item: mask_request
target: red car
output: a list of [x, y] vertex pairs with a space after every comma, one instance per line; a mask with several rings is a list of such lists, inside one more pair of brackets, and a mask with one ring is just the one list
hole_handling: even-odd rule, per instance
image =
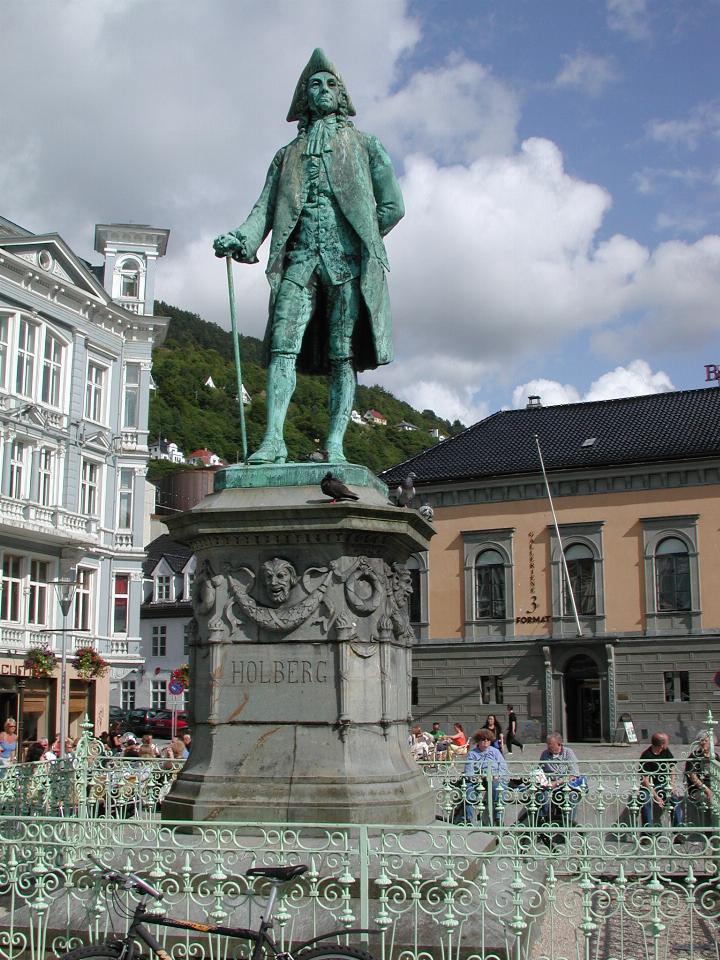
[[[158, 739], [170, 739], [172, 735], [172, 715], [170, 711], [166, 710], [159, 710], [150, 720], [149, 725], [151, 734]], [[177, 733], [180, 734], [189, 726], [187, 715], [184, 711], [178, 711], [176, 715], [176, 725]]]

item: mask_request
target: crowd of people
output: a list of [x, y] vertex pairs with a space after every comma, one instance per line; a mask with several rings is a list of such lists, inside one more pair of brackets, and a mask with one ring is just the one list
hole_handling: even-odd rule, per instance
[[[488, 716], [483, 727], [468, 739], [461, 723], [454, 723], [452, 734], [447, 735], [436, 721], [427, 732], [419, 724], [412, 727], [409, 739], [411, 754], [417, 761], [464, 761], [462, 776], [454, 783], [460, 798], [453, 811], [453, 823], [471, 824], [483, 819], [496, 825], [500, 823], [509, 785], [516, 787], [526, 807], [523, 817], [542, 827], [575, 827], [577, 820], [577, 807], [589, 789], [588, 778], [581, 772], [578, 758], [572, 748], [564, 744], [562, 735], [556, 731], [549, 733], [536, 765], [522, 777], [512, 780], [505, 754], [512, 752], [512, 746], [524, 748], [517, 736], [517, 718], [510, 704], [505, 734], [495, 713]], [[709, 827], [713, 789], [711, 760], [720, 761], [711, 732], [703, 731], [695, 740], [680, 775], [676, 768], [677, 761], [669, 748], [669, 736], [662, 732], [654, 733], [639, 759], [639, 825], [645, 830], [661, 825], [667, 815], [668, 825], [678, 831], [689, 818], [695, 826]], [[561, 842], [563, 837], [539, 834], [539, 842]], [[675, 839], [681, 843], [686, 837], [676, 831]]]
[[[185, 760], [189, 755], [192, 739], [190, 731], [185, 730], [177, 737], [161, 748], [155, 743], [151, 734], [146, 733], [139, 738], [131, 733], [122, 731], [119, 724], [111, 724], [108, 730], [100, 734], [98, 739], [102, 742], [108, 754], [115, 756], [146, 759], [161, 758], [176, 760]], [[16, 720], [11, 717], [6, 719], [0, 732], [0, 769], [14, 762], [53, 762], [59, 759], [62, 753], [60, 736], [58, 733], [51, 743], [48, 738], [43, 738], [24, 744], [18, 744]], [[66, 737], [64, 745], [64, 756], [70, 760], [74, 758], [79, 738]]]

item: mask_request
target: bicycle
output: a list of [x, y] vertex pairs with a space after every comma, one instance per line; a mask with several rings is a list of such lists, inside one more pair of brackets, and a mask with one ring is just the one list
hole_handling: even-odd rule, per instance
[[359, 929], [333, 931], [300, 943], [292, 951], [279, 950], [271, 932], [273, 924], [272, 917], [279, 887], [304, 874], [309, 867], [302, 865], [275, 867], [254, 867], [247, 870], [244, 875], [249, 878], [260, 877], [269, 881], [271, 890], [257, 929], [216, 925], [180, 919], [147, 911], [147, 905], [151, 898], [162, 900], [163, 894], [135, 874], [109, 869], [94, 857], [90, 855], [89, 860], [103, 870], [102, 879], [105, 884], [140, 894], [125, 937], [73, 949], [61, 956], [59, 960], [133, 960], [141, 955], [136, 948], [136, 941], [142, 941], [159, 960], [172, 960], [170, 956], [144, 924], [151, 923], [155, 925], [244, 940], [255, 944], [248, 960], [266, 960], [269, 956], [279, 960], [374, 960], [371, 954], [359, 948], [321, 943], [321, 941], [350, 934], [370, 934], [371, 930]]

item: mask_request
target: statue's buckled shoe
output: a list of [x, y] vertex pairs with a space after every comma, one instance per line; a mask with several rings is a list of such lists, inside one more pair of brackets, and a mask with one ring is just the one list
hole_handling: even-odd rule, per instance
[[285, 463], [287, 459], [287, 449], [284, 443], [280, 440], [270, 440], [262, 443], [258, 450], [248, 458], [248, 463], [253, 464], [273, 463], [280, 464]]
[[346, 463], [348, 462], [345, 456], [344, 456], [342, 444], [328, 443], [327, 446], [327, 463]]

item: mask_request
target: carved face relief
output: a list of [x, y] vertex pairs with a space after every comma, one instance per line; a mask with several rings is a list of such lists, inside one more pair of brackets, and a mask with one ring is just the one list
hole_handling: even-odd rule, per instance
[[315, 116], [325, 116], [337, 112], [339, 100], [340, 86], [339, 81], [332, 73], [322, 71], [315, 74], [307, 81], [307, 100], [310, 113]]
[[287, 602], [291, 589], [297, 581], [297, 574], [292, 564], [280, 558], [275, 558], [264, 563], [262, 567], [262, 574], [268, 594], [273, 603], [277, 605]]
[[413, 592], [412, 579], [409, 570], [403, 565], [395, 564], [393, 570], [392, 587], [396, 602], [401, 609], [408, 604], [409, 598]]

